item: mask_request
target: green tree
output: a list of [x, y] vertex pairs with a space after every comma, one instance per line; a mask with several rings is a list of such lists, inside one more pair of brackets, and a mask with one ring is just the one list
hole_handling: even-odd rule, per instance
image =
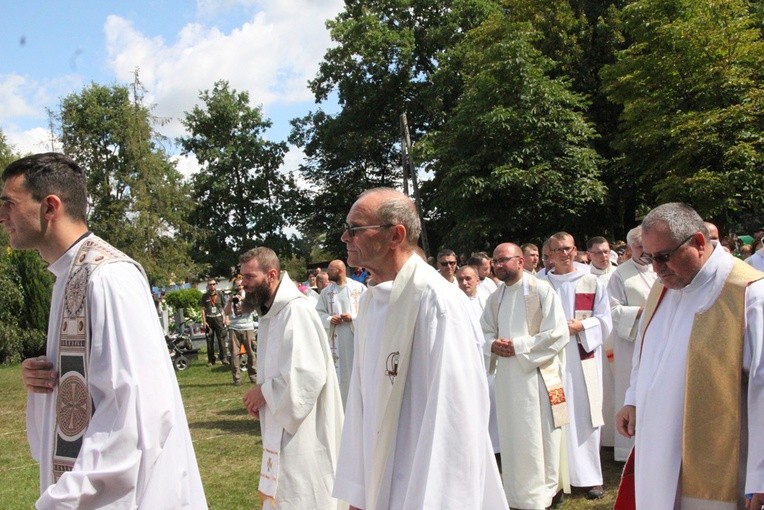
[[[26, 358], [44, 353], [52, 284], [52, 276], [47, 270], [45, 264], [36, 252], [26, 251], [14, 251], [10, 248], [8, 239], [4, 229], [0, 229], [0, 287], [4, 290], [0, 296], [0, 363], [14, 363]], [[0, 129], [0, 171], [17, 158], [12, 149], [7, 143], [4, 133]]]
[[202, 166], [201, 170], [192, 177], [193, 196], [198, 205], [192, 217], [196, 224], [205, 228], [209, 234], [196, 246], [196, 259], [210, 267], [211, 274], [230, 276], [242, 251], [261, 245], [271, 247], [281, 257], [290, 257], [297, 249], [295, 235], [290, 233], [288, 227], [297, 225], [303, 200], [292, 175], [279, 170], [286, 151], [286, 143], [275, 143], [264, 139], [263, 134], [271, 125], [270, 121], [263, 118], [261, 108], [249, 106], [249, 94], [231, 89], [226, 81], [217, 81], [212, 91], [206, 90], [199, 94], [204, 106], [196, 106], [187, 113], [183, 122], [191, 135], [178, 139], [184, 154], [193, 153]]
[[683, 201], [691, 204], [704, 217], [716, 221], [723, 229], [738, 213], [764, 210], [764, 110], [764, 44], [762, 40], [761, 19], [755, 12], [760, 3], [741, 0], [640, 0], [630, 3], [623, 11], [624, 27], [631, 44], [619, 53], [617, 62], [602, 71], [606, 89], [611, 98], [624, 106], [616, 146], [624, 155], [624, 177], [638, 184], [646, 197], [646, 205], [669, 201]]
[[458, 80], [435, 89], [432, 77], [439, 67], [443, 52], [457, 42], [467, 30], [479, 24], [489, 13], [500, 9], [500, 2], [493, 0], [449, 0], [438, 2], [427, 0], [349, 0], [341, 13], [327, 24], [336, 45], [327, 51], [317, 76], [310, 84], [319, 104], [335, 93], [342, 110], [331, 115], [321, 109], [293, 122], [292, 143], [304, 148], [307, 159], [301, 170], [305, 179], [311, 183], [313, 208], [324, 212], [308, 218], [305, 230], [314, 237], [326, 233], [326, 250], [337, 257], [345, 252], [340, 237], [342, 224], [351, 205], [361, 191], [376, 186], [395, 186], [401, 183], [400, 114], [407, 113], [412, 139], [415, 143], [425, 133], [444, 122], [458, 92]]
[[196, 276], [200, 271], [188, 254], [196, 231], [186, 220], [193, 207], [189, 188], [159, 143], [161, 139], [154, 129], [154, 120], [140, 95], [142, 90], [136, 76], [131, 93], [127, 86], [115, 85], [110, 87], [92, 84], [79, 93], [74, 93], [62, 99], [60, 116], [64, 151], [75, 159], [87, 171], [90, 199], [89, 226], [93, 231], [141, 263], [152, 282], [159, 285]]
[[489, 249], [499, 240], [525, 241], [539, 238], [570, 224], [589, 204], [602, 203], [606, 191], [599, 177], [600, 158], [590, 145], [595, 133], [584, 117], [585, 103], [583, 97], [571, 91], [569, 83], [560, 78], [550, 78], [555, 64], [534, 47], [533, 42], [538, 35], [528, 23], [515, 23], [503, 14], [496, 14], [472, 31], [450, 52], [440, 72], [459, 75], [464, 81], [464, 91], [444, 127], [426, 137], [422, 150], [435, 171], [432, 193], [435, 207], [450, 231], [441, 242], [459, 251], [476, 248]]

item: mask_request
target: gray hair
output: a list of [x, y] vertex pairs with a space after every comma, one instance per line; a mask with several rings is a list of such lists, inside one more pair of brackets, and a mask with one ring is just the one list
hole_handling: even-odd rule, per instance
[[381, 223], [384, 224], [403, 225], [406, 230], [407, 241], [410, 247], [416, 247], [421, 233], [421, 224], [416, 207], [412, 200], [407, 196], [401, 192], [392, 188], [387, 188], [382, 187], [370, 189], [364, 192], [358, 197], [361, 198], [370, 194], [382, 194], [386, 195], [384, 200], [376, 213]]
[[627, 245], [631, 246], [638, 243], [641, 243], [642, 237], [642, 226], [640, 225], [635, 227], [628, 231], [626, 237]]
[[708, 241], [709, 234], [704, 222], [697, 212], [689, 206], [683, 203], [675, 202], [660, 205], [649, 212], [644, 218], [641, 224], [643, 231], [651, 230], [664, 224], [668, 230], [670, 238], [676, 243], [680, 243], [696, 232], [700, 231]]

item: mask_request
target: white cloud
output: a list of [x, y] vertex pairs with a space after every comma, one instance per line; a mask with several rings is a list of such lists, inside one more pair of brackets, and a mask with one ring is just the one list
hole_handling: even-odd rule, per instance
[[14, 152], [20, 155], [25, 155], [31, 153], [36, 153], [54, 151], [61, 151], [61, 146], [57, 139], [53, 148], [51, 145], [51, 135], [48, 129], [38, 127], [23, 131], [18, 130], [12, 127], [4, 132], [8, 144], [12, 147]]
[[[320, 62], [331, 41], [324, 25], [326, 19], [334, 17], [343, 7], [341, 0], [267, 0], [256, 3], [260, 10], [247, 22], [228, 33], [196, 23], [186, 25], [178, 34], [176, 40], [170, 43], [159, 37], [149, 37], [136, 30], [130, 22], [118, 16], [109, 16], [104, 27], [110, 64], [119, 82], [131, 82], [135, 68], [140, 67], [140, 79], [150, 94], [146, 98], [157, 106], [154, 114], [171, 120], [162, 129], [163, 134], [174, 137], [184, 133], [179, 119], [199, 101], [199, 91], [211, 89], [217, 80], [227, 80], [231, 87], [239, 91], [248, 91], [253, 105], [262, 104], [267, 112], [269, 104], [309, 102], [313, 99], [306, 82], [315, 76]], [[198, 0], [199, 9], [218, 9], [241, 2], [237, 0]]]
[[0, 76], [0, 121], [13, 117], [33, 115], [36, 111], [33, 105], [27, 99], [29, 87], [33, 86], [30, 82], [29, 78], [14, 74], [9, 75]]

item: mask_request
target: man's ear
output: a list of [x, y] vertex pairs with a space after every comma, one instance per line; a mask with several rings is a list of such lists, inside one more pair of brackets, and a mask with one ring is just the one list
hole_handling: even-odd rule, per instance
[[406, 243], [406, 235], [407, 235], [405, 226], [398, 224], [399, 225], [394, 225], [391, 229], [393, 233], [391, 241], [397, 245], [404, 244]]
[[47, 219], [51, 219], [56, 216], [60, 216], [63, 212], [63, 205], [61, 199], [56, 195], [51, 194], [45, 197], [42, 201], [42, 212], [43, 216]]

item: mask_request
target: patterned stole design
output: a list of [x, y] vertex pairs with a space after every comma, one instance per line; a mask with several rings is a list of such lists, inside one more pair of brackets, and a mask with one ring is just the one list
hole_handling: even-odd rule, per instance
[[52, 463], [54, 480], [58, 481], [63, 473], [71, 471], [81, 449], [83, 436], [90, 422], [94, 409], [92, 399], [88, 387], [88, 373], [90, 342], [90, 331], [87, 300], [87, 287], [91, 274], [102, 264], [119, 261], [132, 262], [143, 273], [141, 266], [96, 236], [90, 234], [80, 247], [67, 277], [59, 330], [58, 362], [59, 376], [56, 392], [56, 423]]
[[[538, 368], [546, 387], [551, 406], [555, 429], [569, 423], [569, 416], [560, 369], [559, 357], [555, 356]], [[527, 292], [525, 296], [526, 321], [529, 335], [534, 336], [539, 333], [543, 316], [536, 278], [531, 275], [523, 276], [527, 281]]]
[[[592, 427], [598, 427], [604, 425], [604, 419], [602, 413], [602, 392], [599, 379], [599, 369], [595, 357], [595, 351], [587, 352], [581, 342], [577, 334], [576, 339], [588, 397]], [[591, 274], [587, 274], [580, 278], [576, 284], [574, 306], [574, 318], [581, 321], [592, 317], [596, 295], [597, 277]]]

